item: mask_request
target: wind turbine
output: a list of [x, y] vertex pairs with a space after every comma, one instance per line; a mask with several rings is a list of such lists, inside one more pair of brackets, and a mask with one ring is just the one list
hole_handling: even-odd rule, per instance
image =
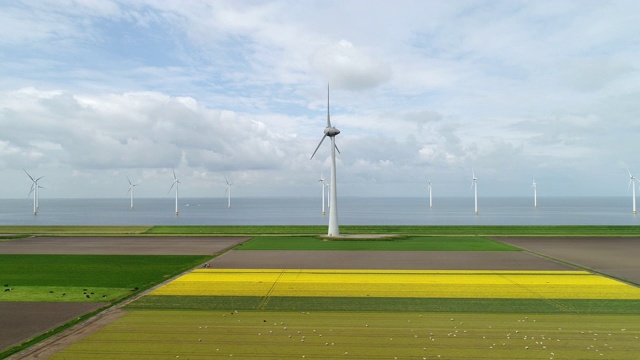
[[175, 171], [173, 168], [173, 176], [174, 180], [169, 190], [169, 193], [174, 186], [175, 186], [175, 214], [177, 215], [179, 214], [178, 207], [178, 190], [180, 182], [179, 181], [175, 173]]
[[633, 202], [632, 200], [633, 208], [633, 214], [637, 214], [636, 207], [636, 194], [635, 189], [636, 185], [636, 181], [638, 181], [638, 179], [628, 171], [629, 175], [630, 178], [628, 187], [631, 187], [632, 189], [632, 194]]
[[130, 208], [133, 209], [134, 207], [134, 200], [133, 202], [134, 194], [134, 187], [139, 185], [137, 184], [133, 184], [127, 176], [127, 179], [129, 183], [129, 188], [127, 194], [130, 194]]
[[429, 203], [430, 209], [432, 206], [432, 184], [430, 180], [429, 180], [428, 184], [429, 196]]
[[24, 169], [22, 170], [25, 172], [32, 182], [32, 183], [29, 194], [33, 193], [33, 211], [34, 215], [37, 215], [37, 213], [39, 206], [39, 188], [43, 188], [37, 182], [45, 176], [42, 176], [38, 178], [37, 179], [33, 177]]
[[532, 185], [532, 188], [534, 192], [534, 207], [537, 207], [537, 184], [534, 177]]
[[477, 179], [473, 170], [472, 168], [472, 183], [471, 187], [474, 188], [474, 198], [475, 210], [475, 214], [478, 215], [478, 207], [477, 188]]
[[325, 180], [322, 173], [321, 172], [321, 176], [319, 180], [317, 180], [321, 183], [322, 197], [322, 215], [325, 215], [325, 183], [324, 185]]
[[337, 128], [331, 126], [330, 120], [329, 99], [329, 84], [327, 87], [327, 125], [324, 131], [324, 135], [312, 155], [311, 160], [327, 136], [331, 139], [330, 155], [331, 153], [331, 184], [329, 202], [330, 200], [329, 217], [328, 236], [339, 236], [338, 214], [337, 207], [337, 192], [336, 169], [336, 160], [335, 152], [338, 150], [335, 141], [335, 136], [341, 133]]
[[227, 183], [227, 188], [225, 192], [226, 195], [227, 193], [228, 199], [228, 208], [232, 207], [231, 206], [231, 187], [233, 183], [230, 183], [225, 176], [226, 185]]

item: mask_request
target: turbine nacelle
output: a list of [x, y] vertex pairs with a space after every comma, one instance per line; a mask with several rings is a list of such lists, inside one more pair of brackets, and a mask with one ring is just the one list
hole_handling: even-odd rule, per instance
[[340, 130], [334, 127], [326, 127], [324, 131], [325, 136], [334, 137], [339, 134], [340, 134]]

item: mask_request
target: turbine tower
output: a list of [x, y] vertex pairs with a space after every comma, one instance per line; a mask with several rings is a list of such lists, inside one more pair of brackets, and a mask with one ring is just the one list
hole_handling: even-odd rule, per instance
[[133, 202], [134, 196], [134, 187], [138, 185], [139, 184], [133, 184], [127, 176], [127, 179], [129, 183], [129, 188], [127, 194], [131, 195], [130, 196], [130, 207], [133, 211], [134, 205], [134, 200]]
[[319, 180], [317, 180], [321, 183], [322, 197], [322, 215], [325, 215], [325, 183], [324, 185], [325, 180], [322, 173], [321, 172], [321, 176]]
[[329, 104], [329, 84], [327, 87], [327, 125], [324, 131], [324, 135], [312, 155], [311, 160], [327, 136], [331, 139], [330, 155], [331, 153], [331, 182], [329, 202], [330, 202], [329, 215], [328, 236], [340, 236], [339, 230], [337, 204], [337, 192], [336, 169], [336, 157], [335, 152], [338, 150], [335, 141], [335, 136], [341, 133], [337, 128], [331, 126]]
[[474, 188], [474, 194], [475, 214], [478, 215], [478, 206], [477, 187], [477, 179], [473, 170], [472, 171], [472, 188]]
[[537, 207], [537, 184], [534, 177], [532, 185], [532, 187], [534, 194], [534, 207], [538, 208]]
[[225, 176], [225, 180], [227, 185], [227, 189], [226, 189], [225, 193], [228, 197], [228, 208], [232, 207], [231, 206], [231, 187], [233, 183], [230, 183]]
[[631, 187], [632, 189], [632, 198], [633, 214], [637, 214], [636, 207], [636, 194], [635, 189], [636, 185], [636, 181], [638, 181], [638, 179], [628, 171], [629, 175], [630, 178], [628, 187]]
[[24, 169], [22, 170], [25, 172], [32, 182], [32, 183], [29, 194], [30, 196], [33, 192], [33, 211], [34, 215], [37, 215], [38, 207], [39, 209], [39, 188], [43, 188], [37, 182], [45, 176], [42, 176], [38, 178], [37, 179], [33, 177]]
[[175, 186], [175, 214], [178, 215], [179, 215], [178, 206], [178, 201], [179, 185], [180, 183], [175, 173], [175, 171], [173, 168], [173, 174], [174, 180], [169, 190], [169, 193], [174, 186]]
[[430, 180], [429, 180], [428, 184], [429, 196], [429, 203], [430, 209], [432, 206], [432, 184]]

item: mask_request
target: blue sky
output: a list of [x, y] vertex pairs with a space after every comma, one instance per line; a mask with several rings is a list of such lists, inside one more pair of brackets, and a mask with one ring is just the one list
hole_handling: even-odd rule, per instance
[[434, 196], [471, 196], [471, 172], [475, 171], [480, 196], [532, 196], [531, 184], [535, 176], [539, 196], [629, 196], [627, 170], [640, 175], [639, 143], [640, 127], [640, 2], [632, 1], [119, 1], [9, 1], [0, 3], [0, 169], [3, 181], [0, 198], [26, 198], [31, 183], [22, 169], [42, 179], [42, 197], [126, 197], [128, 177], [138, 184], [137, 197], [165, 197], [173, 181], [172, 168], [179, 175], [183, 196], [222, 197], [226, 188], [225, 176], [235, 184], [235, 196], [315, 196], [321, 172], [329, 176], [329, 148], [325, 143], [313, 160], [308, 159], [323, 134], [326, 115], [326, 85], [330, 82], [332, 123], [339, 129], [338, 196], [426, 196], [428, 179], [433, 182]]

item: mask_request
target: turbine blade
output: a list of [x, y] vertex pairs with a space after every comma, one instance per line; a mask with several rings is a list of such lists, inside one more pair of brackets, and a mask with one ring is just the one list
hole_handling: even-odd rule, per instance
[[327, 136], [326, 133], [322, 138], [312, 155], [310, 159], [312, 159], [319, 148], [324, 140]]
[[225, 177], [227, 176], [224, 176], [226, 184], [229, 186], [230, 184], [227, 178]]
[[169, 194], [176, 183], [178, 181], [174, 181], [171, 186], [169, 190], [168, 191]]
[[23, 170], [28, 176], [32, 181], [35, 181], [33, 177], [24, 169]]
[[329, 82], [327, 85], [327, 127], [331, 127], [330, 119], [330, 115], [329, 98]]
[[177, 181], [177, 178], [175, 173], [175, 169], [172, 169], [173, 173], [174, 181]]
[[127, 177], [129, 176], [126, 177], [130, 185], [133, 185], [129, 178]]
[[335, 148], [338, 152], [340, 155], [341, 153], [337, 145], [336, 143]]

